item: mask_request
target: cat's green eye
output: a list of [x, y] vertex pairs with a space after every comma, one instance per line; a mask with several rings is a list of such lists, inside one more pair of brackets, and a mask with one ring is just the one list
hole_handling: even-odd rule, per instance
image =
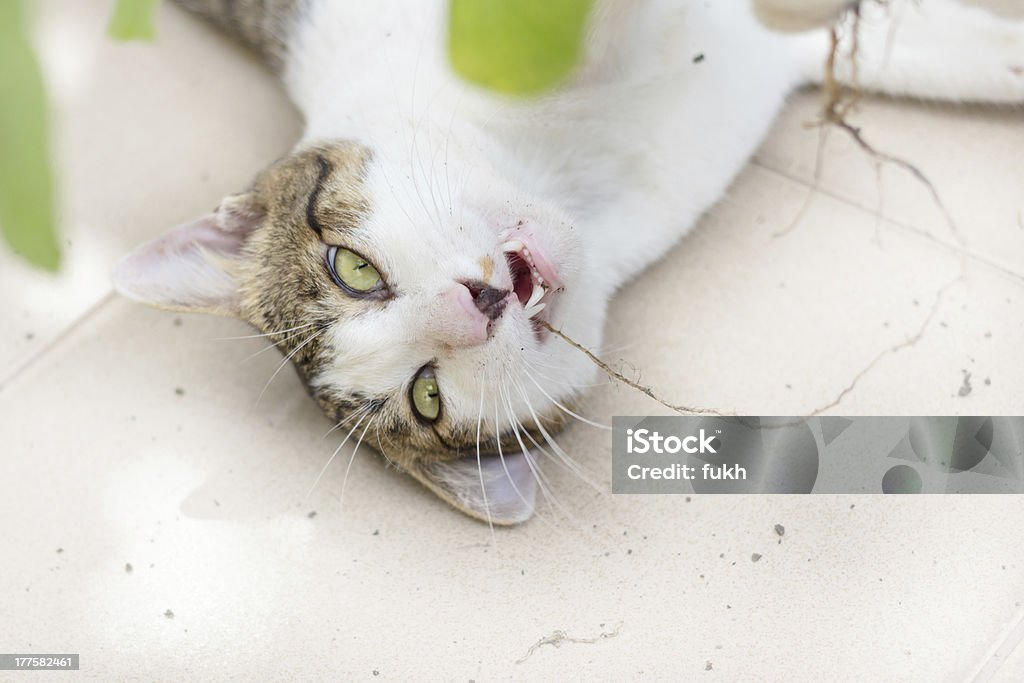
[[333, 275], [343, 286], [356, 293], [367, 293], [380, 288], [383, 284], [383, 280], [374, 266], [361, 256], [350, 250], [340, 247], [331, 247], [328, 253], [328, 263]]
[[438, 418], [440, 411], [440, 401], [438, 384], [432, 368], [428, 366], [422, 369], [415, 378], [411, 390], [411, 401], [413, 409], [420, 418], [432, 422]]

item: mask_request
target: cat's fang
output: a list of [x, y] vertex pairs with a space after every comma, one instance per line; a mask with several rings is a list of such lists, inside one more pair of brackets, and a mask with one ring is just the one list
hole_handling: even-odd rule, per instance
[[504, 253], [510, 253], [519, 252], [524, 249], [524, 245], [521, 241], [517, 240], [513, 240], [505, 242], [501, 246], [501, 248]]
[[541, 284], [535, 283], [532, 292], [531, 296], [524, 308], [528, 310], [530, 309], [541, 300], [546, 292]]
[[527, 318], [532, 318], [538, 314], [546, 308], [546, 303], [541, 303], [534, 306], [526, 308], [524, 312]]

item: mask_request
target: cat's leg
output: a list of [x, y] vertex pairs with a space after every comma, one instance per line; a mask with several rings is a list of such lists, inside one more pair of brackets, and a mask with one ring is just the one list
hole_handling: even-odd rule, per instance
[[[849, 84], [855, 79], [864, 90], [928, 99], [975, 102], [1024, 103], [1024, 21], [1001, 18], [989, 10], [996, 10], [999, 0], [923, 0], [894, 0], [885, 6], [871, 1], [862, 2], [856, 49], [853, 51], [853, 22], [849, 17], [839, 30], [841, 37], [834, 73], [841, 82]], [[806, 77], [813, 82], [821, 82], [828, 48], [825, 39], [805, 42], [804, 66]], [[849, 55], [855, 53], [856, 75]], [[970, 6], [964, 2], [987, 7]]]

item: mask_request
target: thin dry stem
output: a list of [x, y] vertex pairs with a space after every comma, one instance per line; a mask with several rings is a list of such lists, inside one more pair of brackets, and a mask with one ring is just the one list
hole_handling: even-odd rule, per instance
[[557, 630], [539, 640], [531, 646], [524, 656], [517, 660], [515, 664], [520, 664], [524, 662], [533, 655], [536, 650], [545, 645], [551, 645], [557, 648], [565, 643], [582, 644], [595, 644], [601, 640], [618, 637], [623, 622], [619, 622], [612, 631], [603, 631], [593, 638], [580, 638], [571, 636], [561, 630]]
[[563, 340], [571, 346], [580, 351], [611, 378], [632, 388], [639, 391], [663, 406], [677, 413], [684, 415], [705, 414], [723, 416], [732, 415], [714, 409], [672, 404], [656, 395], [652, 389], [626, 377], [614, 369], [588, 349], [572, 339], [560, 330], [556, 329], [545, 320], [538, 320], [540, 325]]

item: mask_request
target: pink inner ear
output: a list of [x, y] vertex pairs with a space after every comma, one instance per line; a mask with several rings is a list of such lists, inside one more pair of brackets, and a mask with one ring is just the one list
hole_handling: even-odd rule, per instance
[[512, 518], [517, 522], [524, 521], [533, 515], [535, 503], [537, 482], [529, 460], [529, 454], [520, 452], [499, 457], [493, 456], [480, 459], [486, 485], [489, 472], [493, 477], [491, 485], [487, 487], [488, 503], [506, 518]]
[[244, 214], [222, 209], [180, 226], [158, 238], [138, 247], [119, 263], [112, 276], [115, 288], [129, 298], [159, 307], [234, 315], [238, 310], [237, 285], [232, 274], [225, 270], [224, 265], [239, 254], [247, 236], [255, 226], [255, 217], [247, 224]]
[[467, 513], [481, 520], [503, 525], [517, 524], [528, 520], [534, 512], [537, 483], [532, 467], [536, 467], [525, 453], [514, 453], [501, 456], [486, 456], [479, 459], [474, 455], [453, 462], [437, 463], [426, 471], [431, 480], [450, 495], [454, 504]]

